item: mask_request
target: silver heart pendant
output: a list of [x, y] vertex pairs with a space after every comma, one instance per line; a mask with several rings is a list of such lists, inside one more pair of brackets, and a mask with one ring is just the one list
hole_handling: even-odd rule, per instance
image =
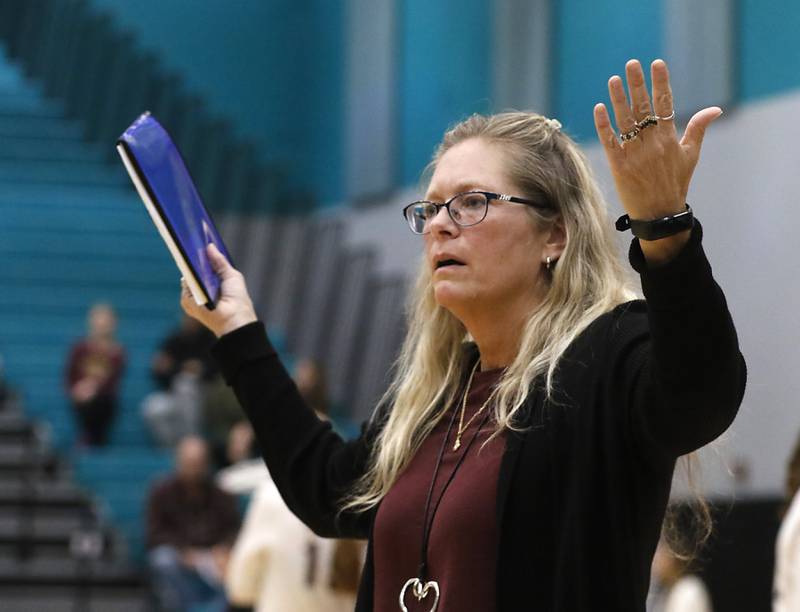
[[409, 587], [413, 587], [411, 593], [419, 601], [423, 601], [432, 590], [434, 596], [433, 605], [428, 612], [435, 612], [437, 608], [440, 595], [438, 583], [434, 581], [430, 581], [424, 584], [417, 578], [412, 578], [405, 583], [401, 591], [399, 598], [400, 609], [404, 612], [409, 612], [405, 604], [405, 594]]

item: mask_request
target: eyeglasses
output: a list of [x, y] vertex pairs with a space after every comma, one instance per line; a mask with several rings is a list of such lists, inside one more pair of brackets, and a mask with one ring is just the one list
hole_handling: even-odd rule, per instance
[[488, 212], [488, 204], [490, 200], [498, 200], [523, 204], [542, 209], [552, 209], [551, 205], [519, 197], [483, 191], [471, 191], [455, 195], [445, 203], [439, 203], [427, 201], [416, 201], [406, 206], [403, 210], [403, 215], [414, 234], [426, 234], [430, 229], [430, 223], [439, 212], [441, 208], [446, 208], [451, 219], [460, 226], [467, 227], [475, 225], [484, 220]]

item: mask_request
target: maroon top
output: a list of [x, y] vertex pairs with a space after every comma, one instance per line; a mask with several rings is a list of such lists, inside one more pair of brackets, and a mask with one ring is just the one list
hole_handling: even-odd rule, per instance
[[115, 341], [109, 342], [94, 341], [88, 337], [75, 343], [71, 348], [66, 367], [66, 389], [68, 396], [75, 384], [84, 379], [91, 377], [98, 385], [97, 395], [113, 398], [117, 397], [120, 380], [125, 367], [126, 358], [124, 348]]
[[150, 549], [165, 544], [179, 549], [192, 548], [209, 548], [219, 545], [232, 545], [239, 527], [239, 516], [235, 497], [223, 491], [210, 481], [199, 484], [194, 492], [186, 488], [177, 477], [172, 476], [155, 484], [151, 489], [147, 503], [147, 544]]
[[[491, 612], [496, 609], [495, 585], [497, 534], [496, 506], [498, 476], [506, 438], [503, 434], [481, 448], [495, 428], [491, 418], [483, 427], [446, 491], [433, 520], [428, 547], [428, 580], [437, 580], [441, 594], [437, 612], [472, 610]], [[417, 577], [423, 533], [423, 520], [427, 495], [443, 440], [447, 433], [453, 409], [461, 411], [460, 397], [430, 434], [379, 506], [374, 527], [375, 612], [399, 612], [399, 593], [408, 579]], [[458, 424], [458, 415], [451, 431], [437, 477], [431, 504], [432, 510], [457, 462], [491, 406], [487, 406], [462, 435], [460, 449], [453, 451]], [[502, 370], [475, 372], [465, 412], [465, 424], [488, 397]], [[432, 592], [419, 603], [408, 589], [404, 600], [409, 612], [429, 611], [433, 603]]]

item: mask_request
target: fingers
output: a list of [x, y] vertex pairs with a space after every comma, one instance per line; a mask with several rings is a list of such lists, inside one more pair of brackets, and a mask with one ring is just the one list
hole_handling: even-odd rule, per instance
[[670, 84], [669, 73], [666, 63], [662, 60], [658, 59], [653, 62], [651, 66], [651, 76], [653, 88], [653, 106], [656, 115], [663, 116], [669, 116], [672, 112], [674, 107], [673, 102], [672, 92]]
[[189, 315], [194, 317], [195, 309], [196, 305], [188, 285], [183, 277], [181, 277], [181, 290], [180, 303], [183, 310]]
[[[667, 117], [673, 114], [674, 108], [674, 102], [670, 82], [669, 72], [666, 64], [663, 60], [657, 59], [651, 65], [651, 77], [652, 83], [653, 105], [655, 115], [662, 117]], [[675, 121], [673, 120], [659, 121], [658, 128], [660, 130], [676, 133]]]
[[615, 75], [609, 79], [608, 86], [609, 94], [614, 112], [616, 125], [619, 131], [624, 133], [634, 129], [636, 121], [629, 105], [622, 80], [619, 76]]
[[224, 255], [219, 250], [214, 243], [210, 243], [207, 248], [207, 253], [213, 269], [214, 271], [223, 281], [235, 274], [236, 270], [232, 267]]
[[599, 103], [594, 106], [594, 120], [598, 138], [603, 146], [610, 161], [614, 161], [622, 152], [622, 148], [613, 129], [608, 112], [604, 104]]
[[631, 105], [635, 119], [639, 121], [652, 114], [652, 109], [649, 95], [641, 64], [638, 60], [632, 59], [626, 63], [626, 78], [630, 97]]
[[680, 144], [692, 155], [695, 160], [699, 157], [700, 149], [707, 127], [723, 113], [722, 109], [718, 107], [709, 107], [698, 112], [691, 118], [687, 126]]

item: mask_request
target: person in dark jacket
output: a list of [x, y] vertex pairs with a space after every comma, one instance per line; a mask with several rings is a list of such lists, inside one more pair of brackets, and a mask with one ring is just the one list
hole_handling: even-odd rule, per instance
[[235, 498], [218, 488], [210, 478], [207, 444], [199, 437], [186, 437], [180, 441], [176, 451], [176, 469], [175, 474], [155, 484], [150, 492], [147, 504], [147, 537], [148, 559], [152, 580], [153, 591], [159, 611], [176, 612], [190, 609], [194, 605], [202, 605], [204, 610], [224, 612], [227, 608], [223, 579], [230, 550], [237, 535], [240, 521]]
[[243, 278], [212, 246], [208, 252], [224, 286], [215, 311], [197, 307], [184, 286], [181, 305], [220, 338], [212, 351], [251, 421], [273, 480], [292, 511], [321, 536], [369, 538], [356, 611], [435, 611], [642, 612], [677, 458], [710, 442], [731, 424], [743, 397], [746, 373], [730, 313], [702, 248], [702, 229], [685, 202], [705, 130], [722, 113], [718, 107], [698, 111], [679, 140], [666, 64], [659, 60], [652, 64], [652, 101], [638, 61], [626, 64], [629, 100], [620, 76], [608, 80], [619, 135], [615, 134], [605, 105], [595, 107], [595, 122], [626, 214], [616, 227], [635, 231], [628, 258], [640, 277], [644, 300], [635, 300], [618, 257], [605, 205], [585, 159], [558, 121], [527, 112], [470, 117], [447, 132], [433, 159], [426, 197], [403, 210], [411, 230], [424, 238], [424, 257], [409, 312], [407, 336], [389, 389], [357, 440], [344, 442], [305, 405], [258, 322]]
[[164, 340], [151, 361], [151, 374], [158, 389], [146, 395], [141, 404], [142, 416], [155, 441], [162, 447], [173, 449], [183, 437], [201, 433], [201, 416], [202, 398], [206, 394], [206, 386], [216, 377], [217, 369], [210, 354], [210, 348], [214, 340], [213, 334], [192, 318], [184, 316], [179, 327]]

